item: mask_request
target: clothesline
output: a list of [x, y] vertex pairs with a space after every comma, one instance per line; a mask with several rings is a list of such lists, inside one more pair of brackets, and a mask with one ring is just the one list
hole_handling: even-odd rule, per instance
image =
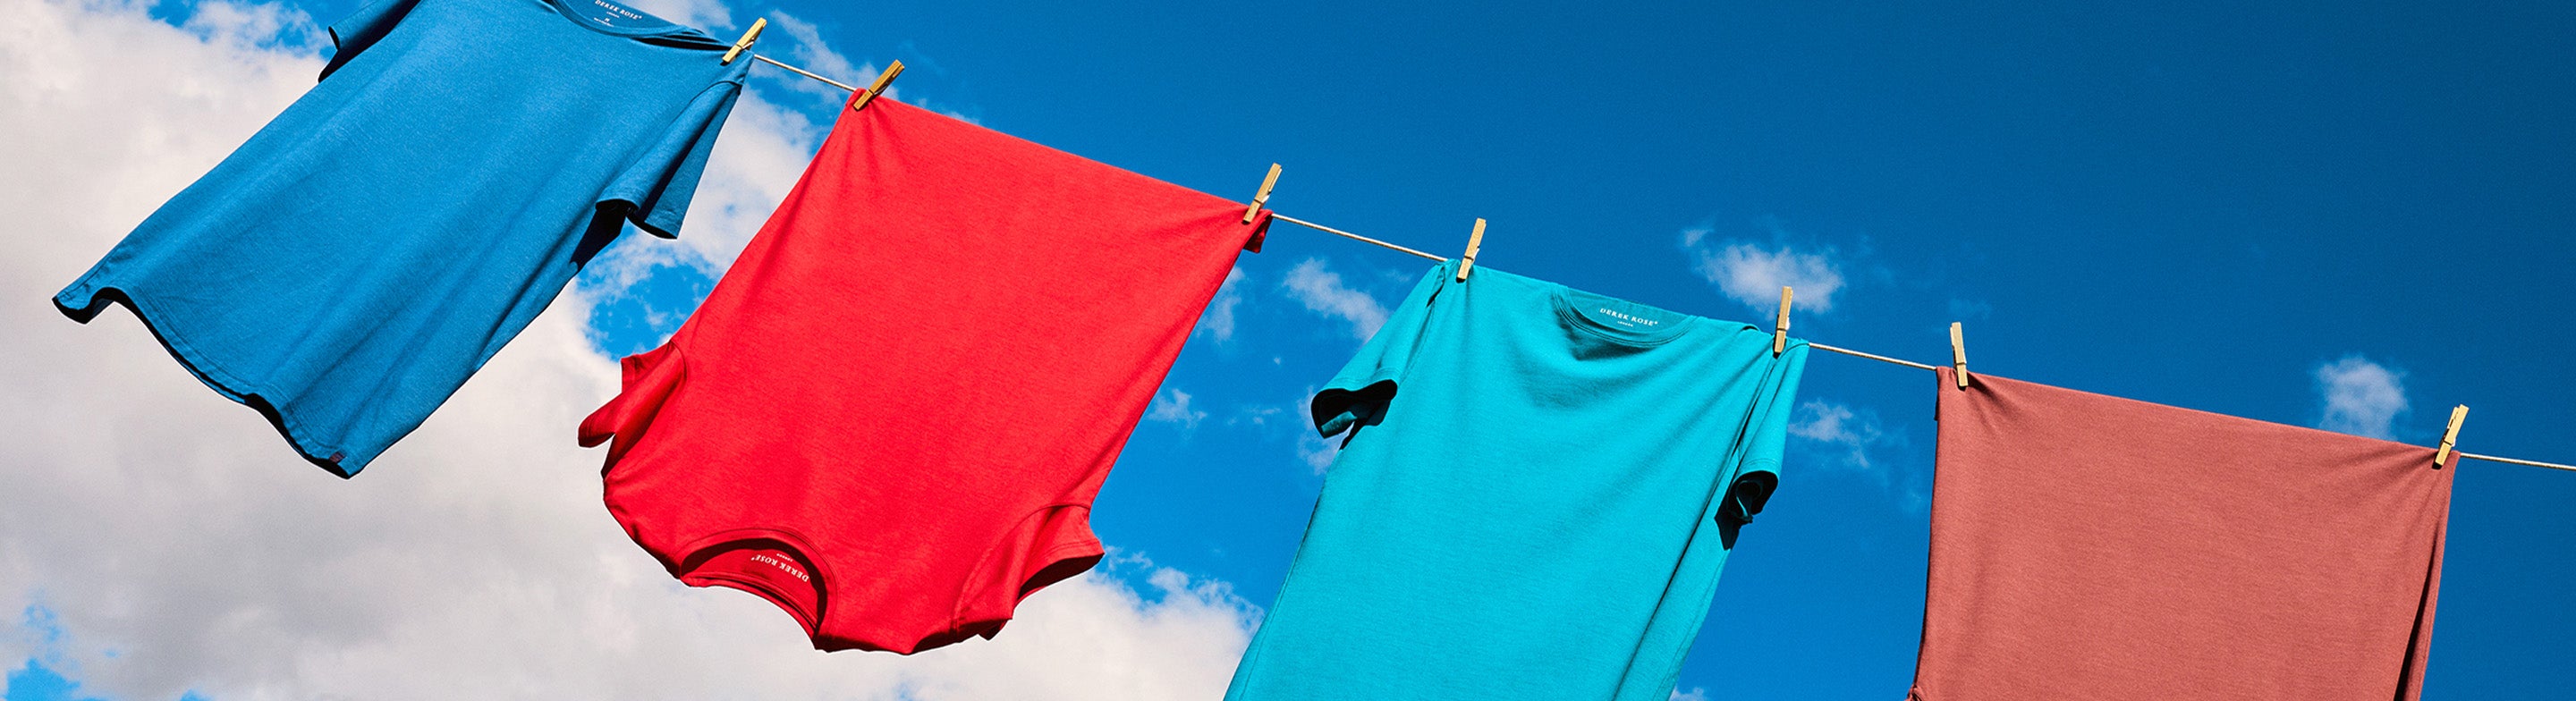
[[[1426, 259], [1446, 263], [1449, 258], [1382, 240], [1274, 212], [1273, 219]], [[856, 94], [864, 92], [871, 98], [882, 91], [901, 70], [901, 61], [891, 62], [874, 84], [864, 90], [757, 53], [749, 53], [752, 58]], [[1939, 371], [1938, 366], [1809, 341], [1810, 348], [1929, 371]], [[2563, 464], [2486, 455], [2457, 451], [2459, 458], [2576, 472], [2576, 465]], [[1252, 204], [1256, 211], [1264, 206], [1278, 175], [1278, 169], [1275, 164]], [[737, 51], [748, 49], [766, 24], [763, 18], [756, 23], [735, 46]]]
[[[1274, 213], [1272, 219], [1306, 227], [1436, 261], [1447, 262], [1448, 258], [1346, 231]], [[1823, 344], [1810, 341], [1808, 345], [1813, 349], [1837, 353], [1929, 371], [1938, 371], [1939, 366]], [[2576, 465], [2570, 465], [2485, 455], [2459, 451], [2458, 456], [2463, 458], [2576, 472]]]
[[853, 93], [858, 92], [859, 88], [839, 82], [835, 80], [759, 54], [755, 53], [750, 56], [756, 60], [771, 64], [809, 78], [814, 79]]
[[[1290, 223], [1409, 254], [1438, 262], [1447, 262], [1448, 258], [1408, 247], [1291, 217], [1273, 212], [1273, 220]], [[1809, 346], [1814, 349], [1845, 354], [1930, 371], [1938, 371], [1937, 366], [1909, 361], [1865, 352], [1820, 344], [1810, 341]], [[2575, 466], [2566, 469], [2576, 470]]]

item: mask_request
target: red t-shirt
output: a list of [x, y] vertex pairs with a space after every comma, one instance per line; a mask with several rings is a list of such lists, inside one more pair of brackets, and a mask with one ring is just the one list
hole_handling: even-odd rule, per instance
[[1916, 681], [1910, 698], [1919, 701], [2002, 701], [2076, 699], [2412, 700], [2419, 696], [2434, 614], [2453, 468], [2434, 464], [2434, 449], [2102, 396], [1979, 374], [1967, 391], [1956, 390], [1944, 368], [1941, 381], [1928, 595]]
[[1089, 568], [1103, 552], [1086, 523], [1095, 493], [1198, 318], [1242, 249], [1256, 249], [1269, 215], [1242, 224], [1243, 205], [1101, 164], [888, 99], [842, 116], [803, 178], [689, 321], [662, 347], [624, 360], [624, 391], [580, 427], [584, 446], [614, 438], [604, 471], [606, 504], [633, 538], [687, 584], [739, 588], [767, 598], [799, 619], [819, 649], [922, 650], [997, 632], [1026, 594]]

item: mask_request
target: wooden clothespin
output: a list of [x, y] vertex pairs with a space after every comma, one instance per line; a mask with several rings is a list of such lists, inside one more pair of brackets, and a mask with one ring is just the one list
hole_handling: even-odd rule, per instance
[[1486, 220], [1477, 217], [1473, 226], [1470, 239], [1461, 260], [1455, 279], [1458, 283], [1466, 281], [1478, 254], [1486, 226]]
[[1953, 353], [1955, 383], [1958, 389], [1963, 390], [1968, 388], [1970, 380], [1970, 374], [1967, 368], [1962, 333], [1962, 323], [1954, 322], [1950, 327], [1949, 332]]
[[1275, 162], [1270, 167], [1268, 172], [1254, 197], [1245, 211], [1241, 221], [1245, 224], [1251, 224], [1259, 212], [1266, 204], [1281, 173], [1281, 165]]
[[889, 85], [903, 71], [903, 63], [899, 60], [893, 60], [880, 74], [872, 84], [851, 104], [851, 109], [855, 111], [863, 108], [886, 90]]
[[2437, 447], [2435, 462], [2437, 468], [2444, 464], [2451, 456], [2455, 449], [2458, 435], [2468, 411], [2466, 405], [2458, 405], [2451, 412], [2446, 429]]
[[1790, 315], [1793, 293], [1792, 288], [1785, 285], [1782, 289], [1774, 335], [1774, 353], [1775, 357], [1785, 352], [1786, 341], [1788, 337], [1787, 332], [1790, 325]]
[[721, 65], [728, 65], [751, 47], [756, 41], [765, 28], [766, 24], [765, 18], [758, 18], [732, 47], [722, 56]]

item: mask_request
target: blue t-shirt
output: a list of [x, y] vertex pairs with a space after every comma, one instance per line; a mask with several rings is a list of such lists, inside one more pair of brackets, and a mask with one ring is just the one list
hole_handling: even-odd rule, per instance
[[127, 304], [199, 380], [266, 415], [305, 458], [343, 477], [353, 475], [427, 416], [556, 297], [580, 266], [631, 222], [662, 237], [675, 235], [710, 148], [752, 61], [719, 62], [727, 43], [604, 0], [381, 0], [330, 29], [338, 47], [315, 87], [197, 182], [175, 196], [54, 299], [64, 313], [85, 324], [110, 301]]
[[1361, 351], [1313, 400], [1313, 416], [1325, 436], [1351, 431], [1331, 469], [1286, 581], [1233, 679], [1228, 700], [1414, 699], [1667, 701], [1682, 659], [1702, 624], [1737, 529], [1758, 512], [1774, 486], [1792, 401], [1808, 347], [1796, 340], [1775, 358], [1769, 333], [1749, 325], [1692, 317], [1482, 267], [1459, 284], [1451, 262], [1430, 271]]

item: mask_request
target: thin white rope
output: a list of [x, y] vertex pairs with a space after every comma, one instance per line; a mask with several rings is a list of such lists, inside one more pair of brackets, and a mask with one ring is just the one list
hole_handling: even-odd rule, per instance
[[1447, 262], [1447, 258], [1407, 247], [1306, 221], [1273, 212], [1273, 219], [1302, 226], [1351, 239], [1387, 248], [1420, 257], [1441, 262]]
[[782, 62], [757, 53], [752, 53], [751, 57], [755, 59], [834, 86], [853, 93], [859, 92], [858, 88], [840, 82]]
[[2494, 462], [2576, 472], [2576, 465], [2570, 465], [2482, 455], [2463, 452], [2459, 452], [2459, 457], [2465, 459], [2473, 459]]
[[1926, 370], [1936, 371], [1941, 368], [1932, 365], [1903, 360], [1885, 356], [1831, 346], [1810, 341], [1808, 344], [1811, 348], [1838, 353]]

